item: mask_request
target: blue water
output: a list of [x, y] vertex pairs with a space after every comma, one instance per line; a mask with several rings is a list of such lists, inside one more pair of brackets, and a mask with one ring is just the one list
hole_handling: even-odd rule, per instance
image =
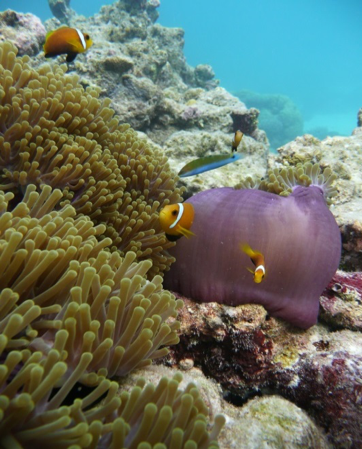
[[[222, 86], [232, 92], [248, 90], [262, 94], [282, 94], [288, 96], [302, 112], [305, 133], [318, 127], [328, 132], [349, 135], [356, 124], [357, 111], [362, 105], [362, 60], [361, 55], [362, 27], [362, 0], [252, 0], [226, 0], [222, 2], [209, 0], [161, 0], [159, 23], [166, 26], [181, 27], [185, 30], [185, 53], [188, 63], [193, 66], [202, 63], [208, 63], [212, 66]], [[1, 0], [1, 9], [11, 8], [16, 10], [33, 12], [44, 20], [51, 16], [47, 0]], [[101, 5], [113, 2], [97, 0], [71, 0], [71, 7], [81, 14], [88, 16], [98, 11]]]

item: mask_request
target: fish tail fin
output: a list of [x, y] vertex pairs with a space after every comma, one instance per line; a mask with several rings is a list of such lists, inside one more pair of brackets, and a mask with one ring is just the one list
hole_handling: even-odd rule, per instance
[[255, 253], [252, 249], [249, 244], [244, 243], [239, 245], [240, 249], [250, 257], [252, 257], [256, 254]]
[[181, 234], [187, 238], [189, 238], [193, 236], [195, 236], [195, 234], [191, 231], [187, 229], [182, 227], [183, 226], [179, 226], [178, 230]]

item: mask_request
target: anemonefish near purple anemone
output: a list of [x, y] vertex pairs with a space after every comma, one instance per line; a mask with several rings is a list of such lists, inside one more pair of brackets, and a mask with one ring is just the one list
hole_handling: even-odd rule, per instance
[[92, 46], [93, 42], [88, 34], [84, 33], [78, 29], [67, 27], [62, 27], [58, 29], [48, 32], [46, 36], [46, 40], [43, 48], [46, 58], [53, 57], [63, 54], [67, 54], [66, 62], [72, 62], [78, 54], [86, 51]]
[[254, 282], [256, 283], [260, 283], [263, 279], [265, 275], [266, 270], [265, 269], [265, 262], [264, 257], [262, 253], [258, 251], [254, 251], [248, 244], [241, 244], [240, 249], [249, 256], [251, 260], [255, 267], [255, 270], [250, 269], [252, 268], [246, 267], [248, 271], [254, 275]]
[[175, 241], [184, 236], [188, 238], [195, 235], [194, 233], [190, 231], [194, 218], [194, 208], [192, 204], [188, 203], [178, 203], [165, 206], [160, 212], [159, 216], [160, 224], [162, 229], [165, 233], [167, 238], [171, 241]]
[[[338, 267], [341, 255], [341, 238], [340, 231], [335, 219], [327, 206], [320, 186], [312, 185], [308, 187], [296, 186], [288, 197], [254, 189], [215, 188], [201, 192], [187, 199], [186, 204], [192, 204], [195, 209], [195, 216], [192, 228], [198, 238], [182, 239], [168, 252], [177, 259], [164, 278], [164, 287], [192, 299], [204, 302], [217, 302], [235, 306], [241, 304], [254, 303], [263, 305], [272, 316], [280, 317], [302, 328], [308, 328], [317, 322], [320, 295], [331, 280]], [[263, 282], [256, 284], [248, 271], [243, 268], [239, 242], [248, 242], [251, 247], [261, 249], [267, 263], [267, 276]]]

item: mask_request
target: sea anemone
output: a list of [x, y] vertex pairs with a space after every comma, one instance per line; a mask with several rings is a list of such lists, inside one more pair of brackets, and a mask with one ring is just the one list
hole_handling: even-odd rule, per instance
[[[339, 266], [341, 252], [341, 238], [338, 226], [324, 199], [324, 194], [330, 194], [334, 189], [329, 185], [333, 176], [328, 169], [324, 177], [317, 176], [317, 170], [309, 169], [305, 171], [299, 170], [297, 179], [292, 170], [286, 170], [278, 177], [274, 172], [270, 182], [263, 182], [263, 187], [272, 190], [293, 190], [287, 197], [256, 189], [240, 189], [222, 188], [203, 191], [188, 199], [195, 209], [195, 217], [191, 228], [197, 237], [190, 239], [180, 239], [175, 248], [171, 250], [177, 261], [165, 275], [164, 286], [189, 298], [205, 302], [214, 301], [231, 305], [254, 303], [264, 305], [271, 315], [283, 318], [300, 327], [307, 328], [316, 323], [319, 306], [319, 297]], [[265, 279], [260, 283], [255, 283], [247, 268], [253, 272], [254, 267], [249, 258], [240, 248], [246, 244], [263, 254], [265, 262]], [[297, 180], [310, 186], [295, 185]]]
[[119, 383], [105, 379], [94, 389], [82, 399], [78, 398], [65, 405], [64, 401], [80, 379], [93, 357], [89, 352], [83, 354], [79, 362], [65, 382], [59, 387], [59, 383], [67, 371], [66, 356], [56, 350], [52, 350], [45, 358], [41, 352], [13, 351], [9, 353], [0, 368], [0, 447], [7, 449], [30, 447], [48, 448], [50, 446], [57, 448], [78, 447], [83, 448], [114, 448], [122, 447], [144, 449], [160, 448], [218, 449], [216, 439], [224, 422], [224, 418], [218, 414], [209, 434], [207, 427], [207, 408], [195, 385], [191, 383], [183, 391], [178, 388], [183, 376], [176, 374], [172, 379], [162, 378], [157, 386], [147, 384], [142, 377], [130, 391], [119, 392]]
[[122, 256], [130, 250], [135, 252], [138, 260], [152, 259], [153, 263], [149, 276], [166, 271], [173, 260], [166, 250], [174, 245], [167, 240], [158, 223], [158, 211], [167, 204], [181, 201], [182, 191], [175, 187], [175, 175], [171, 172], [166, 159], [162, 153], [150, 147], [145, 141], [138, 138], [137, 133], [126, 124], [121, 125], [110, 106], [111, 99], [99, 100], [100, 89], [92, 87], [85, 90], [79, 83], [77, 75], [65, 75], [66, 66], [51, 65], [45, 64], [36, 70], [31, 67], [29, 57], [16, 58], [17, 50], [11, 43], [0, 43], [0, 186], [2, 190], [14, 192], [16, 201], [21, 201], [27, 185], [34, 184], [38, 190], [43, 184], [60, 189], [62, 194], [56, 207], [72, 204], [78, 215], [84, 214], [90, 217], [95, 224], [105, 224], [105, 230], [99, 238], [109, 237], [113, 240], [110, 249], [119, 251]]

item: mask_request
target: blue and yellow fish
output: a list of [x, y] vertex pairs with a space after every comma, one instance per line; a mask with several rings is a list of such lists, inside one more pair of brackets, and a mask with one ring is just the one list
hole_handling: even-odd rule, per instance
[[188, 238], [195, 235], [194, 233], [190, 231], [194, 218], [194, 206], [190, 203], [178, 203], [165, 206], [160, 212], [159, 216], [160, 224], [162, 229], [165, 233], [167, 238], [171, 241], [175, 241], [181, 237], [184, 236]]
[[241, 159], [243, 156], [240, 154], [235, 152], [243, 136], [242, 132], [238, 130], [235, 134], [232, 143], [232, 149], [231, 154], [215, 155], [207, 156], [193, 160], [187, 164], [179, 171], [178, 175], [181, 177], [187, 177], [192, 176], [206, 172], [223, 166]]
[[265, 262], [264, 257], [262, 253], [258, 251], [254, 251], [248, 244], [240, 244], [240, 249], [249, 256], [251, 260], [255, 267], [255, 270], [251, 270], [253, 269], [247, 267], [247, 270], [253, 274], [254, 274], [254, 282], [256, 283], [260, 283], [263, 279], [265, 275], [266, 272], [265, 267]]
[[67, 27], [62, 27], [47, 33], [45, 43], [43, 47], [46, 58], [53, 57], [63, 54], [67, 54], [66, 62], [72, 62], [78, 54], [86, 51], [92, 46], [93, 42], [88, 34], [84, 33], [78, 29]]

